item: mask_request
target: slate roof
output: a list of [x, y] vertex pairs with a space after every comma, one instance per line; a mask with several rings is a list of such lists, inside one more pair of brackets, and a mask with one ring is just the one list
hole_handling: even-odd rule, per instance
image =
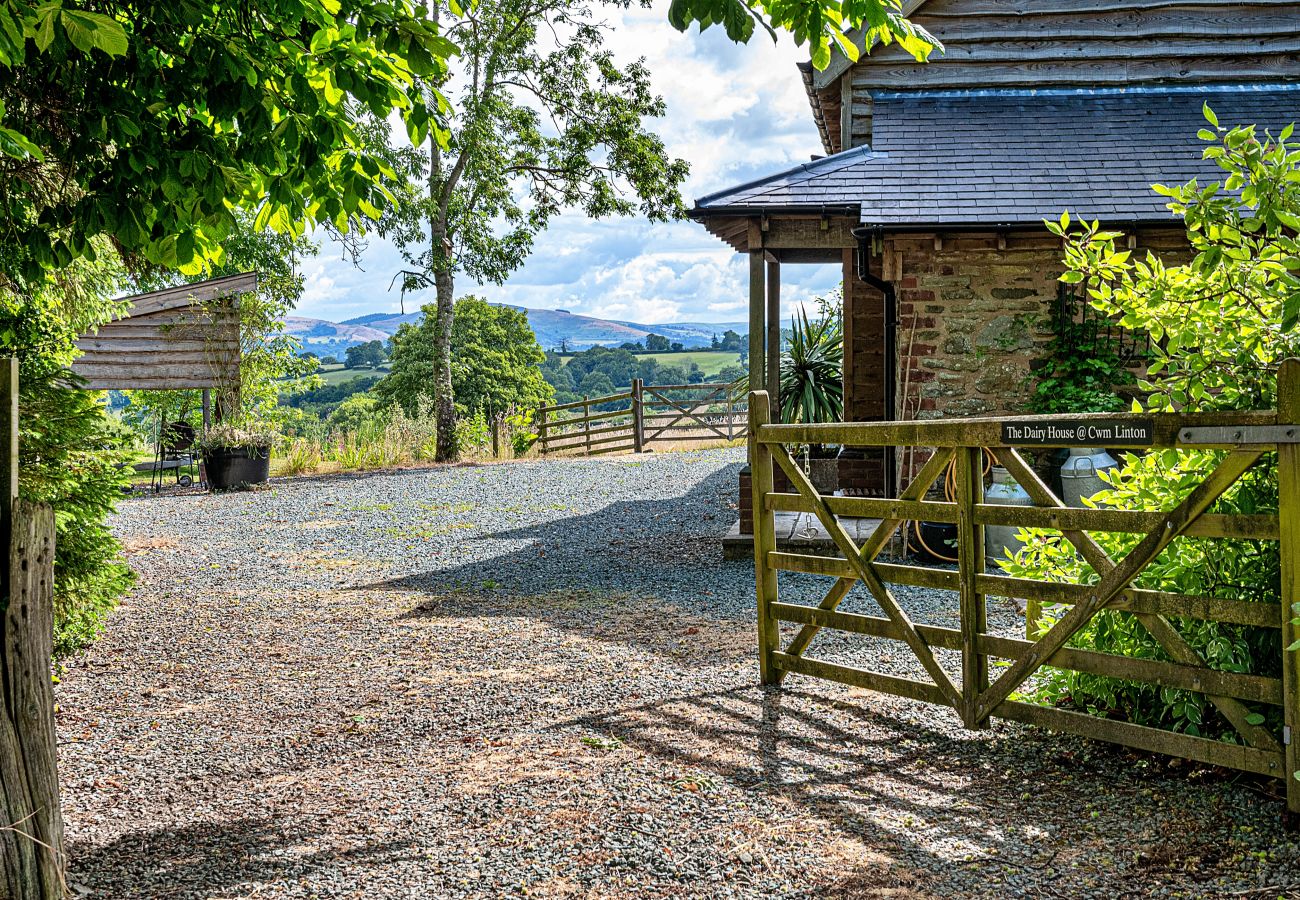
[[720, 215], [858, 209], [862, 224], [900, 227], [1037, 224], [1068, 209], [1074, 217], [1110, 223], [1170, 221], [1165, 199], [1151, 191], [1150, 184], [1222, 179], [1222, 169], [1201, 158], [1202, 103], [1208, 102], [1224, 126], [1249, 123], [1274, 130], [1300, 119], [1300, 85], [944, 93], [881, 93], [874, 95], [873, 146], [856, 148], [699, 199], [693, 217], [704, 219]]

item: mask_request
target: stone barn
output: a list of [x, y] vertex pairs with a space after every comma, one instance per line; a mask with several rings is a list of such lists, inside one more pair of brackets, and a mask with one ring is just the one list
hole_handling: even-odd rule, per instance
[[[1175, 253], [1187, 246], [1183, 231], [1151, 184], [1219, 179], [1220, 169], [1202, 156], [1203, 104], [1213, 107], [1223, 125], [1254, 124], [1276, 130], [1300, 119], [1300, 2], [1158, 4], [1133, 0], [909, 0], [906, 11], [945, 45], [923, 64], [894, 46], [874, 47], [856, 63], [838, 55], [824, 72], [800, 66], [824, 153], [801, 165], [699, 198], [691, 216], [749, 259], [750, 377], [775, 395], [779, 354], [781, 266], [832, 262], [844, 268], [845, 416], [853, 421], [1022, 413], [1034, 386], [1034, 367], [1051, 335], [1051, 306], [1057, 302], [1062, 245], [1042, 224], [1066, 212], [1125, 233], [1130, 248]], [[846, 448], [839, 461], [840, 490], [863, 496], [895, 496], [901, 460]]]

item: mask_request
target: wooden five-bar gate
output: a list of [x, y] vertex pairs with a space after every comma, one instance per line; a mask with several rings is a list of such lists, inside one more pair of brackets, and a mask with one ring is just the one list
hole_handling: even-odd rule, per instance
[[619, 452], [640, 452], [657, 442], [736, 441], [746, 435], [746, 410], [743, 404], [736, 404], [730, 383], [671, 385], [644, 385], [640, 379], [634, 381], [629, 391], [540, 408], [538, 414], [538, 447], [542, 454], [571, 453], [590, 455]]
[[[1277, 412], [1087, 416], [802, 425], [771, 424], [767, 393], [751, 393], [749, 403], [760, 672], [764, 684], [778, 684], [791, 672], [952, 707], [968, 729], [982, 728], [994, 716], [1137, 748], [1284, 779], [1289, 810], [1300, 812], [1296, 731], [1300, 723], [1300, 684], [1295, 603], [1300, 600], [1300, 361], [1288, 360], [1281, 369]], [[1065, 507], [1016, 449], [1007, 426], [1054, 423], [1062, 435], [1085, 425], [1080, 437], [1037, 440], [1039, 446], [1225, 450], [1216, 467], [1177, 506], [1165, 512]], [[1237, 732], [1237, 744], [1012, 699], [1013, 693], [1044, 665], [1203, 693]], [[1184, 536], [1215, 539], [1280, 541], [1282, 580], [1279, 604], [1138, 589], [1133, 582], [1174, 540]], [[790, 446], [805, 444], [933, 448], [933, 454], [896, 500], [820, 496], [792, 455]], [[984, 528], [993, 524], [1061, 532], [1099, 577], [1095, 584], [1071, 584], [1007, 577], [986, 571]], [[1213, 669], [1184, 638], [1176, 622], [1184, 618], [1281, 629], [1281, 678]], [[930, 677], [918, 680], [812, 658], [805, 652], [821, 628], [904, 642]], [[877, 557], [903, 523], [915, 520], [955, 524], [959, 563], [956, 571], [880, 562]], [[1102, 609], [1132, 612], [1164, 650], [1167, 660], [1128, 657], [1067, 646], [1067, 642]], [[1280, 490], [1278, 515], [1217, 514], [1208, 511], [1250, 468], [1276, 460]], [[843, 557], [779, 551], [775, 539], [775, 513], [782, 511], [810, 512], [819, 519]], [[914, 623], [888, 584], [952, 590], [958, 594], [959, 629]], [[985, 599], [990, 596], [1031, 600], [1029, 640], [989, 634]], [[1035, 507], [1002, 506], [984, 503], [983, 462], [987, 450], [1026, 489]], [[779, 571], [810, 573], [835, 579], [817, 607], [782, 602], [778, 590]], [[857, 582], [864, 583], [885, 617], [842, 612], [838, 607]], [[1123, 532], [1143, 535], [1122, 559], [1112, 559], [1088, 532]], [[926, 491], [951, 466], [955, 467], [956, 500], [949, 502], [926, 501]], [[882, 519], [866, 541], [856, 543], [840, 516]], [[1035, 628], [1035, 605], [1053, 603], [1060, 615], [1045, 631]], [[957, 652], [962, 665], [955, 678], [936, 656], [936, 649]], [[774, 465], [783, 469], [798, 493], [774, 492]], [[1282, 729], [1270, 729], [1259, 709], [1282, 707]], [[1114, 435], [1135, 435], [1100, 442], [1085, 427], [1104, 423]], [[788, 644], [780, 646], [780, 622], [802, 626]], [[991, 679], [990, 659], [1006, 661]]]

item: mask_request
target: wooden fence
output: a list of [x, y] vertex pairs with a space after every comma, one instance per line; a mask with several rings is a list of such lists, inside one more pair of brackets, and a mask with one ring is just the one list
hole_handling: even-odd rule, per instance
[[641, 452], [654, 443], [735, 440], [746, 435], [746, 407], [736, 403], [729, 383], [682, 385], [645, 385], [638, 378], [630, 391], [540, 408], [538, 418], [538, 446], [541, 454], [570, 453], [589, 455], [619, 452]]
[[[1171, 414], [806, 425], [771, 424], [766, 392], [750, 394], [750, 428], [753, 445], [754, 538], [761, 679], [775, 685], [791, 672], [952, 707], [970, 729], [983, 728], [992, 716], [1283, 779], [1289, 809], [1300, 813], [1300, 738], [1300, 652], [1286, 649], [1298, 640], [1292, 604], [1300, 599], [1300, 361], [1288, 360], [1281, 369], [1277, 412], [1192, 415]], [[1018, 451], [1015, 437], [1047, 423], [1057, 425], [1057, 435], [1085, 434], [1034, 441], [1035, 445], [1226, 450], [1216, 468], [1174, 508], [1166, 512], [1065, 508]], [[1181, 689], [1204, 695], [1236, 732], [1236, 744], [1011, 699], [1013, 693], [1044, 665]], [[1280, 541], [1283, 589], [1280, 604], [1182, 594], [1133, 588], [1134, 579], [1175, 540], [1184, 536], [1217, 539]], [[935, 448], [932, 456], [896, 500], [820, 496], [791, 454], [789, 446], [811, 443], [871, 447], [904, 446]], [[1060, 531], [1100, 577], [1094, 584], [1056, 583], [991, 574], [986, 570], [984, 528], [992, 524]], [[1281, 631], [1281, 678], [1223, 671], [1210, 667], [1178, 630], [1181, 618], [1264, 626]], [[904, 642], [929, 678], [919, 680], [810, 658], [805, 651], [821, 627]], [[953, 571], [879, 562], [875, 559], [901, 525], [914, 519], [956, 525], [959, 566]], [[1124, 656], [1065, 646], [1103, 608], [1133, 613], [1167, 654], [1168, 661]], [[1280, 488], [1279, 515], [1212, 514], [1206, 510], [1260, 460], [1276, 458]], [[985, 604], [988, 596], [1020, 598], [1054, 605], [1061, 614], [1046, 630], [1030, 629], [1027, 640], [987, 633]], [[814, 513], [844, 556], [834, 557], [777, 551], [774, 518], [778, 510]], [[961, 625], [956, 629], [913, 623], [888, 583], [956, 591]], [[986, 448], [1029, 493], [1036, 507], [1010, 507], [984, 503], [983, 459]], [[778, 591], [779, 571], [811, 573], [835, 579], [817, 607], [782, 602]], [[844, 597], [861, 580], [886, 615], [879, 617], [837, 611]], [[1143, 536], [1123, 559], [1113, 560], [1087, 532], [1128, 532]], [[926, 491], [954, 465], [957, 489], [955, 502], [925, 501]], [[882, 519], [870, 536], [858, 545], [840, 521], [841, 516]], [[955, 651], [961, 662], [960, 677], [950, 674], [934, 651]], [[774, 492], [774, 464], [784, 470], [798, 493]], [[780, 622], [802, 626], [785, 648], [780, 647]], [[1111, 440], [1098, 441], [1085, 427], [1110, 428]], [[990, 659], [1006, 660], [991, 681]], [[1281, 707], [1281, 717], [1259, 715], [1266, 707]], [[1264, 723], [1281, 718], [1280, 730]]]
[[49, 506], [26, 503], [18, 499], [17, 362], [9, 358], [0, 363], [0, 459], [3, 463], [3, 476], [0, 480], [0, 545], [7, 550], [7, 561], [0, 568], [0, 671], [5, 690], [0, 691], [0, 898], [19, 900], [50, 900], [65, 897], [63, 827], [59, 803], [53, 694], [50, 667], [53, 627], [54, 516]]

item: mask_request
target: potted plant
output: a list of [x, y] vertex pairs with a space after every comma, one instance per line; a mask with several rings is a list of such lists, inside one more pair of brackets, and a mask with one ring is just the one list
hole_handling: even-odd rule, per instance
[[[812, 424], [843, 421], [843, 338], [842, 319], [824, 309], [818, 318], [810, 319], [802, 308], [793, 319], [788, 347], [782, 355], [781, 378], [781, 418], [784, 422]], [[809, 445], [806, 449], [806, 466], [810, 479], [820, 493], [829, 494], [838, 489], [838, 448], [825, 445]]]
[[[811, 319], [802, 308], [792, 319], [788, 344], [780, 358], [780, 391], [779, 404], [780, 422], [805, 424], [841, 422], [843, 417], [843, 333], [842, 312], [837, 293], [818, 299], [819, 315]], [[839, 448], [831, 445], [813, 444], [794, 449], [795, 456], [820, 494], [832, 494], [839, 488]], [[734, 400], [746, 397], [750, 388], [748, 375], [743, 375], [730, 386]], [[777, 473], [779, 491], [783, 476]]]
[[278, 435], [263, 423], [226, 423], [214, 424], [206, 430], [200, 443], [208, 483], [211, 490], [223, 490], [265, 483], [269, 478], [270, 450]]

